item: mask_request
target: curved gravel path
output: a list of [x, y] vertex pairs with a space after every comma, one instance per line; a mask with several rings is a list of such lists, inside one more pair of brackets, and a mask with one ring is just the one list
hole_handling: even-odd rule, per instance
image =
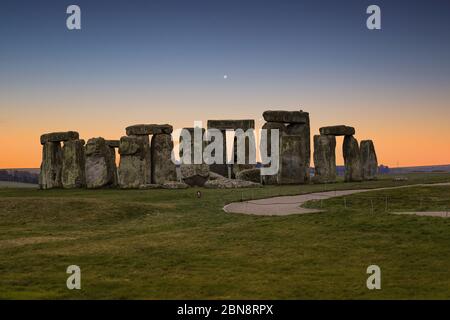
[[268, 216], [281, 216], [293, 214], [300, 214], [321, 212], [324, 210], [305, 208], [300, 207], [307, 201], [314, 200], [326, 199], [370, 191], [374, 191], [401, 188], [423, 186], [443, 186], [450, 185], [450, 181], [449, 183], [421, 184], [415, 184], [403, 186], [368, 189], [350, 190], [342, 190], [321, 192], [290, 196], [284, 196], [267, 198], [263, 199], [231, 203], [224, 206], [223, 210], [228, 213], [237, 213], [257, 215]]

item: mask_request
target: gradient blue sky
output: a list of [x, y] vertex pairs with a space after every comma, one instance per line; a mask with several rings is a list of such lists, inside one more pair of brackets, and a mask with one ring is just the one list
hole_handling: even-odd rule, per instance
[[[40, 157], [39, 134], [50, 131], [77, 130], [86, 139], [95, 136], [119, 139], [127, 125], [138, 123], [170, 123], [177, 127], [192, 126], [194, 120], [229, 118], [254, 118], [260, 126], [263, 110], [278, 108], [295, 110], [300, 108], [310, 112], [313, 135], [322, 125], [345, 124], [356, 126], [358, 139], [374, 138], [381, 163], [393, 166], [450, 163], [450, 40], [450, 1], [309, 0], [305, 1], [224, 0], [90, 1], [7, 1], [0, 3], [0, 143], [10, 151], [0, 154], [0, 167], [38, 167]], [[375, 3], [382, 8], [382, 31], [369, 31], [366, 27], [366, 7]], [[77, 3], [82, 9], [82, 31], [66, 30], [66, 7]]]

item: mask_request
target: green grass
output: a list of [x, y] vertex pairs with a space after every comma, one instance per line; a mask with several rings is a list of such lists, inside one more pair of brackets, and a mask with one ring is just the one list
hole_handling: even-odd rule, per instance
[[[388, 299], [450, 298], [450, 219], [393, 215], [385, 211], [385, 199], [389, 197], [389, 210], [401, 211], [439, 209], [450, 205], [450, 187], [418, 187], [370, 192], [346, 197], [347, 209], [343, 204], [343, 197], [325, 200], [321, 203], [326, 212], [314, 214], [268, 217], [223, 213], [223, 204], [239, 200], [331, 190], [367, 188], [450, 181], [450, 174], [411, 174], [406, 182], [394, 182], [390, 176], [373, 182], [298, 186], [278, 186], [240, 190], [217, 190], [197, 189], [175, 190], [60, 190], [0, 189], [0, 298], [21, 299], [140, 299], [315, 299], [319, 298]], [[366, 267], [372, 264], [380, 265], [382, 272], [382, 290], [370, 291], [366, 288]], [[82, 269], [82, 290], [67, 290], [65, 269], [74, 263]], [[196, 198], [196, 190], [202, 190], [202, 198]], [[318, 201], [307, 206], [321, 206]]]

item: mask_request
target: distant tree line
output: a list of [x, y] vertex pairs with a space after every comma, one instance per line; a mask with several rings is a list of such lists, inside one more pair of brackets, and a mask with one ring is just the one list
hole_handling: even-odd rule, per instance
[[27, 171], [11, 170], [0, 170], [0, 181], [7, 181], [18, 182], [27, 183], [38, 184], [39, 179], [39, 175], [40, 174]]

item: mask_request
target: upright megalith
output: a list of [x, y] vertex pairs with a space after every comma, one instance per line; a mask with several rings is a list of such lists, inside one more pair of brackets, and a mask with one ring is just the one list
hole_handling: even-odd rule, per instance
[[190, 186], [204, 186], [209, 177], [209, 166], [203, 162], [203, 152], [207, 142], [203, 139], [205, 132], [205, 128], [183, 128], [179, 141], [180, 145], [180, 161], [181, 159], [180, 170], [181, 178], [183, 182]]
[[[41, 135], [40, 142], [43, 146], [43, 153], [39, 180], [40, 188], [45, 189], [58, 188], [63, 186], [62, 176], [63, 164], [63, 152], [61, 146], [61, 141], [68, 142], [79, 139], [79, 132], [71, 131], [66, 132], [54, 132]], [[70, 156], [70, 152], [66, 152], [68, 157]]]
[[376, 179], [376, 177], [378, 170], [378, 165], [377, 156], [375, 150], [374, 144], [372, 140], [363, 140], [360, 144], [360, 149], [362, 165], [362, 176], [363, 180], [372, 180]]
[[[264, 135], [261, 136], [260, 146], [261, 154], [265, 151], [267, 157], [272, 158], [272, 138], [278, 143], [278, 151], [279, 147], [280, 137], [286, 133], [286, 124], [279, 122], [266, 122], [262, 128], [266, 133], [265, 135], [266, 139], [264, 139]], [[262, 180], [263, 184], [270, 185], [278, 183], [278, 174], [274, 174], [272, 175], [263, 175]], [[278, 140], [276, 140], [275, 130], [279, 131], [278, 132]], [[263, 165], [268, 167], [272, 164], [267, 163]], [[271, 159], [271, 161], [276, 161], [279, 159]]]
[[61, 176], [62, 170], [62, 153], [61, 146], [60, 142], [44, 142], [43, 147], [41, 167], [40, 168], [39, 185], [41, 189], [47, 189], [58, 188], [62, 186]]
[[120, 140], [119, 148], [120, 160], [118, 177], [118, 181], [120, 188], [128, 189], [131, 188], [138, 188], [141, 186], [146, 184], [145, 170], [146, 166], [146, 151], [145, 140], [138, 136], [123, 136]]
[[[286, 134], [287, 128], [286, 130], [286, 126], [284, 123], [276, 122], [266, 122], [262, 127], [263, 130], [266, 130], [266, 138], [267, 136], [266, 145], [266, 152], [267, 156], [271, 156], [271, 149], [272, 133], [274, 130], [278, 130], [278, 137], [282, 136], [282, 135]], [[261, 139], [261, 148], [263, 143]]]
[[86, 161], [85, 167], [86, 181], [87, 188], [94, 188], [110, 187], [114, 186], [114, 166], [112, 162], [112, 157], [110, 148], [107, 145], [105, 139], [100, 137], [89, 139], [85, 147]]
[[354, 137], [350, 135], [346, 135], [344, 139], [343, 146], [343, 151], [345, 170], [345, 182], [359, 181], [363, 180], [362, 179], [362, 170], [360, 148], [359, 150], [358, 141]]
[[78, 140], [73, 140], [65, 141], [62, 150], [62, 186], [67, 189], [74, 188], [81, 188], [86, 186], [85, 169], [85, 151], [84, 147], [85, 141], [77, 139]]
[[331, 135], [315, 135], [314, 138], [314, 156], [313, 154], [315, 171], [313, 181], [319, 183], [327, 183], [336, 181], [336, 160], [335, 156], [336, 140], [335, 136]]
[[179, 143], [180, 147], [179, 152], [180, 160], [182, 164], [199, 164], [203, 163], [203, 151], [206, 146], [206, 142], [204, 139], [204, 135], [206, 130], [203, 128], [198, 128], [191, 127], [189, 128], [183, 128], [179, 139]]
[[[272, 176], [263, 176], [263, 180], [265, 184], [272, 184], [276, 183], [280, 184], [289, 183], [307, 183], [310, 177], [309, 170], [311, 159], [310, 130], [310, 124], [309, 113], [302, 110], [296, 111], [271, 110], [263, 112], [263, 118], [267, 121], [262, 128], [268, 130], [267, 139], [267, 153], [270, 157], [271, 139], [271, 132], [274, 128], [279, 130], [280, 159], [280, 170], [286, 170], [286, 163], [290, 163], [289, 167], [295, 169], [295, 177], [288, 179], [285, 173], [279, 173], [276, 179]], [[281, 139], [285, 136], [291, 136], [292, 138], [285, 138], [282, 146]], [[285, 162], [284, 169], [281, 169], [281, 162]], [[294, 157], [293, 152], [299, 153]], [[291, 163], [294, 159], [298, 163]], [[295, 139], [299, 140], [294, 143]], [[289, 150], [290, 147], [295, 149]]]
[[278, 184], [302, 184], [306, 182], [305, 167], [306, 149], [301, 137], [302, 136], [290, 135], [283, 135], [280, 139], [280, 160], [277, 180]]
[[304, 120], [305, 118], [305, 123], [291, 123], [287, 125], [286, 135], [295, 135], [301, 137], [302, 149], [303, 150], [302, 155], [304, 155], [301, 160], [303, 161], [302, 166], [304, 169], [304, 175], [305, 177], [304, 182], [308, 182], [310, 177], [310, 171], [309, 169], [311, 161], [311, 151], [310, 124], [309, 113], [300, 111]]
[[166, 133], [154, 134], [151, 141], [151, 165], [152, 183], [157, 184], [163, 184], [168, 181], [177, 181], [176, 167], [173, 161], [172, 157], [173, 147], [173, 143], [171, 134]]
[[[227, 147], [227, 139], [226, 130], [220, 130], [222, 138], [222, 152], [221, 163], [216, 162], [209, 165], [210, 171], [211, 171], [218, 174], [222, 176], [228, 176], [228, 168]], [[212, 158], [213, 157], [219, 156], [216, 154], [217, 150], [215, 148], [211, 154]], [[211, 143], [215, 143], [216, 136], [215, 136], [211, 139]], [[216, 129], [208, 127], [208, 130], [212, 129]]]

